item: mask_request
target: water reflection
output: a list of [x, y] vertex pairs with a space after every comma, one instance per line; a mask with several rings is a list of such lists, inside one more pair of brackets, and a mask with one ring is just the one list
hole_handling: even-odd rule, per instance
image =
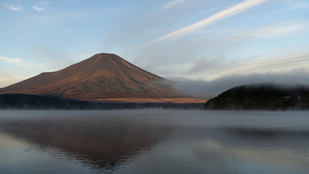
[[[305, 174], [309, 173], [309, 121], [308, 112], [258, 112], [247, 114], [240, 112], [217, 112], [154, 110], [134, 110], [128, 111], [96, 112], [84, 112], [78, 113], [70, 111], [58, 117], [54, 117], [50, 112], [37, 112], [44, 115], [33, 117], [1, 118], [0, 125], [1, 131], [8, 136], [34, 144], [41, 149], [50, 153], [59, 152], [72, 161], [77, 159], [78, 163], [83, 163], [88, 167], [94, 168], [96, 172], [117, 173], [218, 173], [294, 173]], [[56, 173], [67, 173], [62, 169]], [[35, 157], [29, 163], [36, 163]], [[57, 168], [57, 164], [50, 167]], [[0, 147], [0, 153], [4, 151]], [[85, 173], [91, 173], [88, 169]], [[88, 113], [93, 116], [84, 115]]]
[[161, 126], [145, 123], [131, 121], [127, 119], [94, 118], [88, 117], [83, 118], [57, 119], [39, 119], [15, 120], [7, 121], [1, 125], [1, 131], [7, 134], [27, 141], [35, 144], [42, 149], [55, 148], [59, 149], [68, 156], [76, 158], [96, 169], [104, 171], [112, 171], [136, 154], [152, 146], [171, 133], [172, 129], [171, 127]]
[[281, 128], [251, 127], [226, 127], [221, 129], [221, 133], [217, 133], [214, 137], [208, 138], [208, 145], [212, 150], [216, 149], [219, 151], [225, 150], [226, 154], [230, 154], [235, 157], [254, 160], [258, 162], [265, 163], [277, 163], [286, 166], [296, 166], [305, 167], [308, 171], [309, 157], [309, 129], [304, 127], [285, 127]]
[[263, 139], [271, 139], [283, 137], [288, 137], [297, 138], [295, 137], [301, 138], [305, 138], [309, 137], [309, 130], [304, 129], [306, 128], [298, 127], [276, 128], [270, 128], [252, 127], [231, 127], [229, 128], [225, 128], [225, 131], [231, 133], [232, 133], [243, 138], [251, 138], [258, 139], [256, 138]]
[[[115, 173], [213, 173], [217, 174], [226, 173], [282, 173], [286, 174], [293, 173], [305, 174], [309, 172], [309, 149], [308, 130], [301, 130], [290, 133], [288, 129], [280, 130], [276, 130], [260, 128], [241, 127], [241, 132], [238, 128], [228, 127], [220, 127], [214, 128], [189, 126], [191, 127], [182, 127], [158, 147], [145, 154], [124, 169], [120, 169]], [[267, 132], [264, 137], [263, 134], [250, 136], [251, 132], [255, 132], [256, 129]], [[275, 137], [268, 136], [269, 133], [274, 135]]]

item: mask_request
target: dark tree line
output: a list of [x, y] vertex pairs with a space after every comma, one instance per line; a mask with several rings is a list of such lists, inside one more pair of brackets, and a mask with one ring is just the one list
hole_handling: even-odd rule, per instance
[[226, 91], [214, 98], [209, 100], [205, 105], [205, 109], [218, 110], [226, 109], [227, 110], [302, 110], [309, 109], [309, 88], [304, 86], [293, 86], [285, 87], [277, 85], [271, 84], [257, 84], [255, 85], [246, 85], [235, 87]]

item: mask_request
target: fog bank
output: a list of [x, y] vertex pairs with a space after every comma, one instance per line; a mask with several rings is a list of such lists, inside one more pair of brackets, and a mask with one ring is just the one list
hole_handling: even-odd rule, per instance
[[283, 74], [275, 73], [254, 74], [240, 75], [232, 75], [223, 77], [213, 80], [209, 81], [195, 80], [183, 79], [174, 84], [173, 87], [175, 89], [190, 95], [197, 97], [206, 98], [210, 98], [214, 97], [223, 92], [233, 87], [241, 85], [259, 83], [273, 83], [285, 85], [309, 85], [309, 72], [302, 70], [295, 70]]

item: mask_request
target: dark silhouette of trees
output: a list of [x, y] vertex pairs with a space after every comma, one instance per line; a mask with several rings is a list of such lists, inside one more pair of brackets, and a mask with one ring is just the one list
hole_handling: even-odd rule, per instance
[[309, 109], [309, 88], [304, 86], [281, 86], [273, 84], [256, 84], [254, 85], [244, 85], [232, 88], [226, 91], [214, 98], [209, 100], [205, 105], [205, 109], [218, 110], [224, 109], [233, 110], [298, 110]]

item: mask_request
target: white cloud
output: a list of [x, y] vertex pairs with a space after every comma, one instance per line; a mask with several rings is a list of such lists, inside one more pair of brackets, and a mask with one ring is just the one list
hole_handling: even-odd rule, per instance
[[11, 10], [14, 11], [23, 11], [23, 9], [24, 9], [22, 5], [16, 4], [5, 4], [5, 6], [6, 8]]
[[193, 32], [218, 21], [235, 15], [254, 7], [259, 5], [262, 3], [266, 2], [268, 0], [247, 0], [227, 9], [219, 12], [205, 19], [188, 26], [182, 28], [167, 34], [163, 36], [146, 43], [139, 46], [138, 48], [144, 47], [155, 43], [164, 40], [174, 37], [175, 37], [187, 34]]
[[187, 67], [183, 67], [179, 73], [174, 75], [175, 77], [179, 76], [187, 78], [205, 80], [212, 80], [214, 79], [232, 75], [252, 74], [257, 73], [284, 73], [290, 71], [294, 69], [309, 69], [309, 52], [302, 52], [293, 54], [273, 56], [261, 57], [256, 57], [249, 60], [237, 60], [237, 58], [227, 58], [223, 55], [214, 59], [195, 59], [186, 62]]
[[38, 68], [39, 66], [40, 65], [33, 64], [25, 61], [21, 59], [15, 58], [10, 58], [2, 56], [0, 56], [0, 62], [2, 62], [16, 66], [26, 68]]
[[34, 10], [39, 11], [43, 11], [46, 10], [42, 7], [41, 7], [34, 5], [33, 8]]
[[161, 13], [169, 9], [173, 8], [178, 5], [188, 0], [174, 0], [164, 5], [159, 11]]
[[284, 36], [288, 34], [297, 32], [304, 28], [305, 28], [305, 24], [301, 23], [291, 22], [283, 22], [285, 23], [281, 23], [268, 26], [261, 27], [253, 29], [243, 32], [231, 36], [231, 39], [239, 40], [243, 39], [254, 38], [271, 38]]
[[15, 58], [11, 58], [0, 56], [0, 60], [3, 61], [7, 62], [8, 63], [15, 63], [13, 64], [21, 63], [25, 63], [23, 60]]
[[305, 53], [300, 53], [288, 55], [272, 57], [266, 57], [256, 58], [252, 60], [251, 61], [238, 63], [239, 64], [230, 65], [226, 68], [221, 70], [218, 70], [217, 75], [219, 76], [223, 76], [235, 74], [261, 73], [267, 73], [271, 72], [276, 73], [281, 73], [287, 71], [289, 71], [293, 69], [298, 68], [308, 69], [309, 67], [309, 52], [303, 52]]
[[35, 5], [32, 6], [34, 10], [38, 11], [41, 12], [39, 11], [44, 11], [47, 6], [53, 3], [46, 1], [39, 1], [39, 3]]

